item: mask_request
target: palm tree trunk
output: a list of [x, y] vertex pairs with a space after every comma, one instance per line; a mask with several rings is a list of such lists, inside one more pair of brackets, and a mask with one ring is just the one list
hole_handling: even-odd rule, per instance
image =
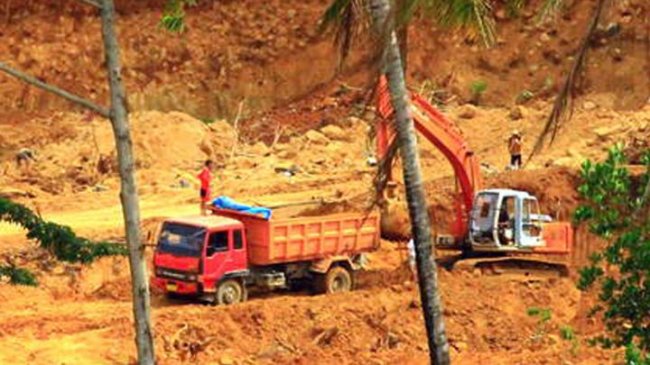
[[135, 321], [137, 351], [139, 364], [151, 365], [155, 363], [152, 328], [150, 321], [150, 299], [146, 268], [144, 257], [144, 247], [140, 241], [140, 212], [135, 177], [135, 162], [129, 127], [125, 93], [121, 77], [119, 54], [119, 48], [114, 28], [114, 5], [113, 0], [103, 0], [101, 12], [103, 37], [110, 90], [111, 104], [111, 120], [116, 143], [121, 183], [121, 191], [120, 196], [122, 205], [127, 241], [129, 248], [129, 258], [131, 273], [133, 301], [133, 313]]
[[442, 313], [442, 307], [438, 289], [437, 270], [431, 246], [432, 241], [431, 226], [424, 192], [416, 140], [415, 129], [408, 102], [408, 95], [400, 55], [400, 51], [392, 20], [389, 16], [390, 12], [389, 0], [370, 0], [370, 10], [373, 24], [376, 34], [380, 36], [384, 47], [384, 68], [387, 78], [393, 107], [395, 111], [397, 140], [403, 165], [403, 172], [406, 189], [406, 195], [415, 243], [419, 288], [429, 347], [431, 364], [446, 365], [450, 364], [449, 350]]
[[408, 35], [409, 23], [405, 23], [400, 26], [397, 33], [399, 44], [400, 51], [400, 55], [405, 76], [407, 74], [408, 66]]

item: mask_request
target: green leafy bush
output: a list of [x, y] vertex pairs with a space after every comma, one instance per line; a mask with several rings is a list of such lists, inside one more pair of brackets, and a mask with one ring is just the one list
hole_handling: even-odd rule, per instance
[[37, 286], [38, 283], [34, 275], [26, 269], [18, 268], [14, 266], [6, 265], [8, 266], [0, 266], [0, 277], [8, 277], [11, 284], [20, 285], [33, 286]]
[[185, 11], [184, 9], [186, 5], [192, 6], [196, 5], [196, 0], [168, 0], [165, 6], [164, 12], [162, 16], [160, 26], [165, 29], [171, 32], [180, 33], [184, 32], [186, 28], [185, 20]]
[[585, 203], [576, 210], [574, 217], [577, 223], [586, 222], [591, 232], [607, 240], [608, 244], [604, 250], [592, 256], [590, 265], [581, 270], [578, 286], [583, 291], [591, 289], [595, 285], [599, 287], [599, 305], [592, 311], [602, 315], [607, 331], [607, 335], [596, 338], [596, 342], [606, 347], [617, 346], [626, 346], [628, 350], [627, 355], [629, 364], [648, 364], [646, 355], [650, 349], [650, 181], [650, 151], [647, 151], [641, 161], [646, 166], [640, 176], [631, 177], [621, 146], [616, 146], [610, 150], [608, 157], [604, 162], [595, 164], [587, 160], [582, 167], [582, 177], [583, 183], [578, 190]]
[[20, 225], [27, 230], [27, 237], [37, 241], [41, 247], [51, 252], [58, 260], [73, 263], [89, 263], [100, 257], [106, 256], [125, 255], [128, 253], [126, 247], [118, 244], [106, 242], [94, 242], [82, 237], [78, 237], [69, 227], [50, 222], [44, 221], [30, 210], [22, 205], [13, 202], [7, 199], [0, 198], [0, 221], [5, 221]]
[[552, 316], [552, 312], [551, 310], [547, 308], [543, 308], [531, 307], [532, 308], [528, 308], [527, 313], [529, 316], [538, 317], [541, 323], [545, 323], [551, 320]]
[[471, 98], [471, 102], [478, 105], [482, 96], [487, 90], [488, 86], [486, 81], [482, 80], [478, 80], [473, 82], [470, 86]]

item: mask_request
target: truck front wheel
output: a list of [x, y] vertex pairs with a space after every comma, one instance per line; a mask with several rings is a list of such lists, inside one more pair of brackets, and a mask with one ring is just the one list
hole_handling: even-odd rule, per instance
[[219, 284], [217, 291], [215, 295], [215, 300], [216, 304], [221, 305], [229, 305], [245, 301], [247, 296], [246, 289], [240, 281], [234, 280], [225, 280]]
[[331, 267], [325, 275], [318, 275], [315, 282], [316, 289], [318, 293], [323, 293], [328, 294], [342, 292], [346, 292], [352, 290], [353, 284], [353, 279], [351, 273], [346, 268], [338, 266]]

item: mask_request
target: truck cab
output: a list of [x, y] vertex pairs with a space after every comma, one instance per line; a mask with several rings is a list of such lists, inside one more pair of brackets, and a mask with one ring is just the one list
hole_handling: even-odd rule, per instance
[[219, 296], [218, 300], [226, 304], [242, 301], [246, 296], [243, 278], [248, 275], [247, 243], [242, 222], [231, 218], [214, 215], [209, 216], [181, 218], [164, 221], [162, 225], [154, 255], [154, 266], [155, 270], [151, 285], [167, 293], [174, 294], [212, 297]]
[[470, 229], [469, 240], [474, 251], [519, 251], [544, 246], [545, 242], [543, 238], [543, 222], [550, 222], [550, 217], [540, 215], [538, 200], [527, 192], [505, 189], [492, 189], [479, 192], [475, 198], [469, 224]]

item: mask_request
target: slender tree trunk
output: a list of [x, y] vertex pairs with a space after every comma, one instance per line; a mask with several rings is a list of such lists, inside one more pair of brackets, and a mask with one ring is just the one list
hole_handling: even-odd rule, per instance
[[408, 38], [409, 22], [404, 24], [400, 25], [397, 35], [399, 43], [400, 55], [405, 76], [406, 78], [407, 74], [408, 66]]
[[389, 36], [381, 42], [385, 46], [384, 55], [384, 68], [387, 78], [393, 107], [395, 111], [397, 140], [403, 165], [403, 172], [406, 189], [406, 195], [415, 243], [417, 268], [420, 293], [430, 353], [431, 364], [446, 365], [450, 364], [449, 350], [442, 313], [442, 307], [438, 289], [437, 270], [431, 246], [432, 241], [431, 226], [424, 192], [416, 140], [416, 134], [408, 100], [408, 92], [406, 86], [397, 37], [393, 29], [393, 20], [389, 17], [390, 11], [389, 0], [370, 0], [370, 9], [375, 31], [380, 37]]
[[[396, 32], [399, 46], [402, 65], [404, 72], [406, 78], [408, 74], [408, 33], [410, 21], [405, 21], [399, 23]], [[395, 4], [395, 9], [403, 9], [407, 5], [406, 2], [408, 0], [397, 0], [393, 3]], [[401, 12], [399, 10], [394, 14], [398, 14]]]
[[82, 2], [101, 9], [102, 29], [110, 90], [111, 102], [110, 112], [105, 108], [79, 96], [41, 81], [34, 77], [12, 68], [0, 61], [0, 70], [27, 83], [49, 92], [53, 93], [74, 103], [85, 107], [111, 119], [115, 138], [118, 155], [119, 171], [121, 179], [121, 200], [125, 224], [126, 236], [129, 247], [129, 260], [131, 272], [133, 299], [133, 310], [135, 322], [137, 351], [139, 364], [148, 365], [153, 365], [155, 361], [152, 330], [150, 322], [150, 299], [146, 268], [144, 257], [144, 247], [140, 242], [140, 230], [139, 226], [140, 218], [138, 198], [136, 189], [134, 157], [128, 122], [128, 113], [126, 107], [126, 99], [121, 77], [118, 41], [113, 27], [114, 21], [114, 5], [113, 0], [81, 0]]
[[121, 198], [127, 241], [129, 248], [129, 258], [132, 284], [133, 304], [133, 313], [135, 322], [137, 351], [139, 364], [151, 365], [155, 363], [152, 328], [150, 321], [150, 300], [146, 266], [144, 255], [144, 247], [140, 241], [140, 215], [135, 176], [135, 162], [129, 128], [125, 91], [122, 82], [119, 55], [119, 48], [114, 28], [114, 5], [113, 0], [103, 0], [101, 9], [102, 27], [106, 61], [110, 86], [111, 110], [111, 118], [116, 144], [121, 182]]

